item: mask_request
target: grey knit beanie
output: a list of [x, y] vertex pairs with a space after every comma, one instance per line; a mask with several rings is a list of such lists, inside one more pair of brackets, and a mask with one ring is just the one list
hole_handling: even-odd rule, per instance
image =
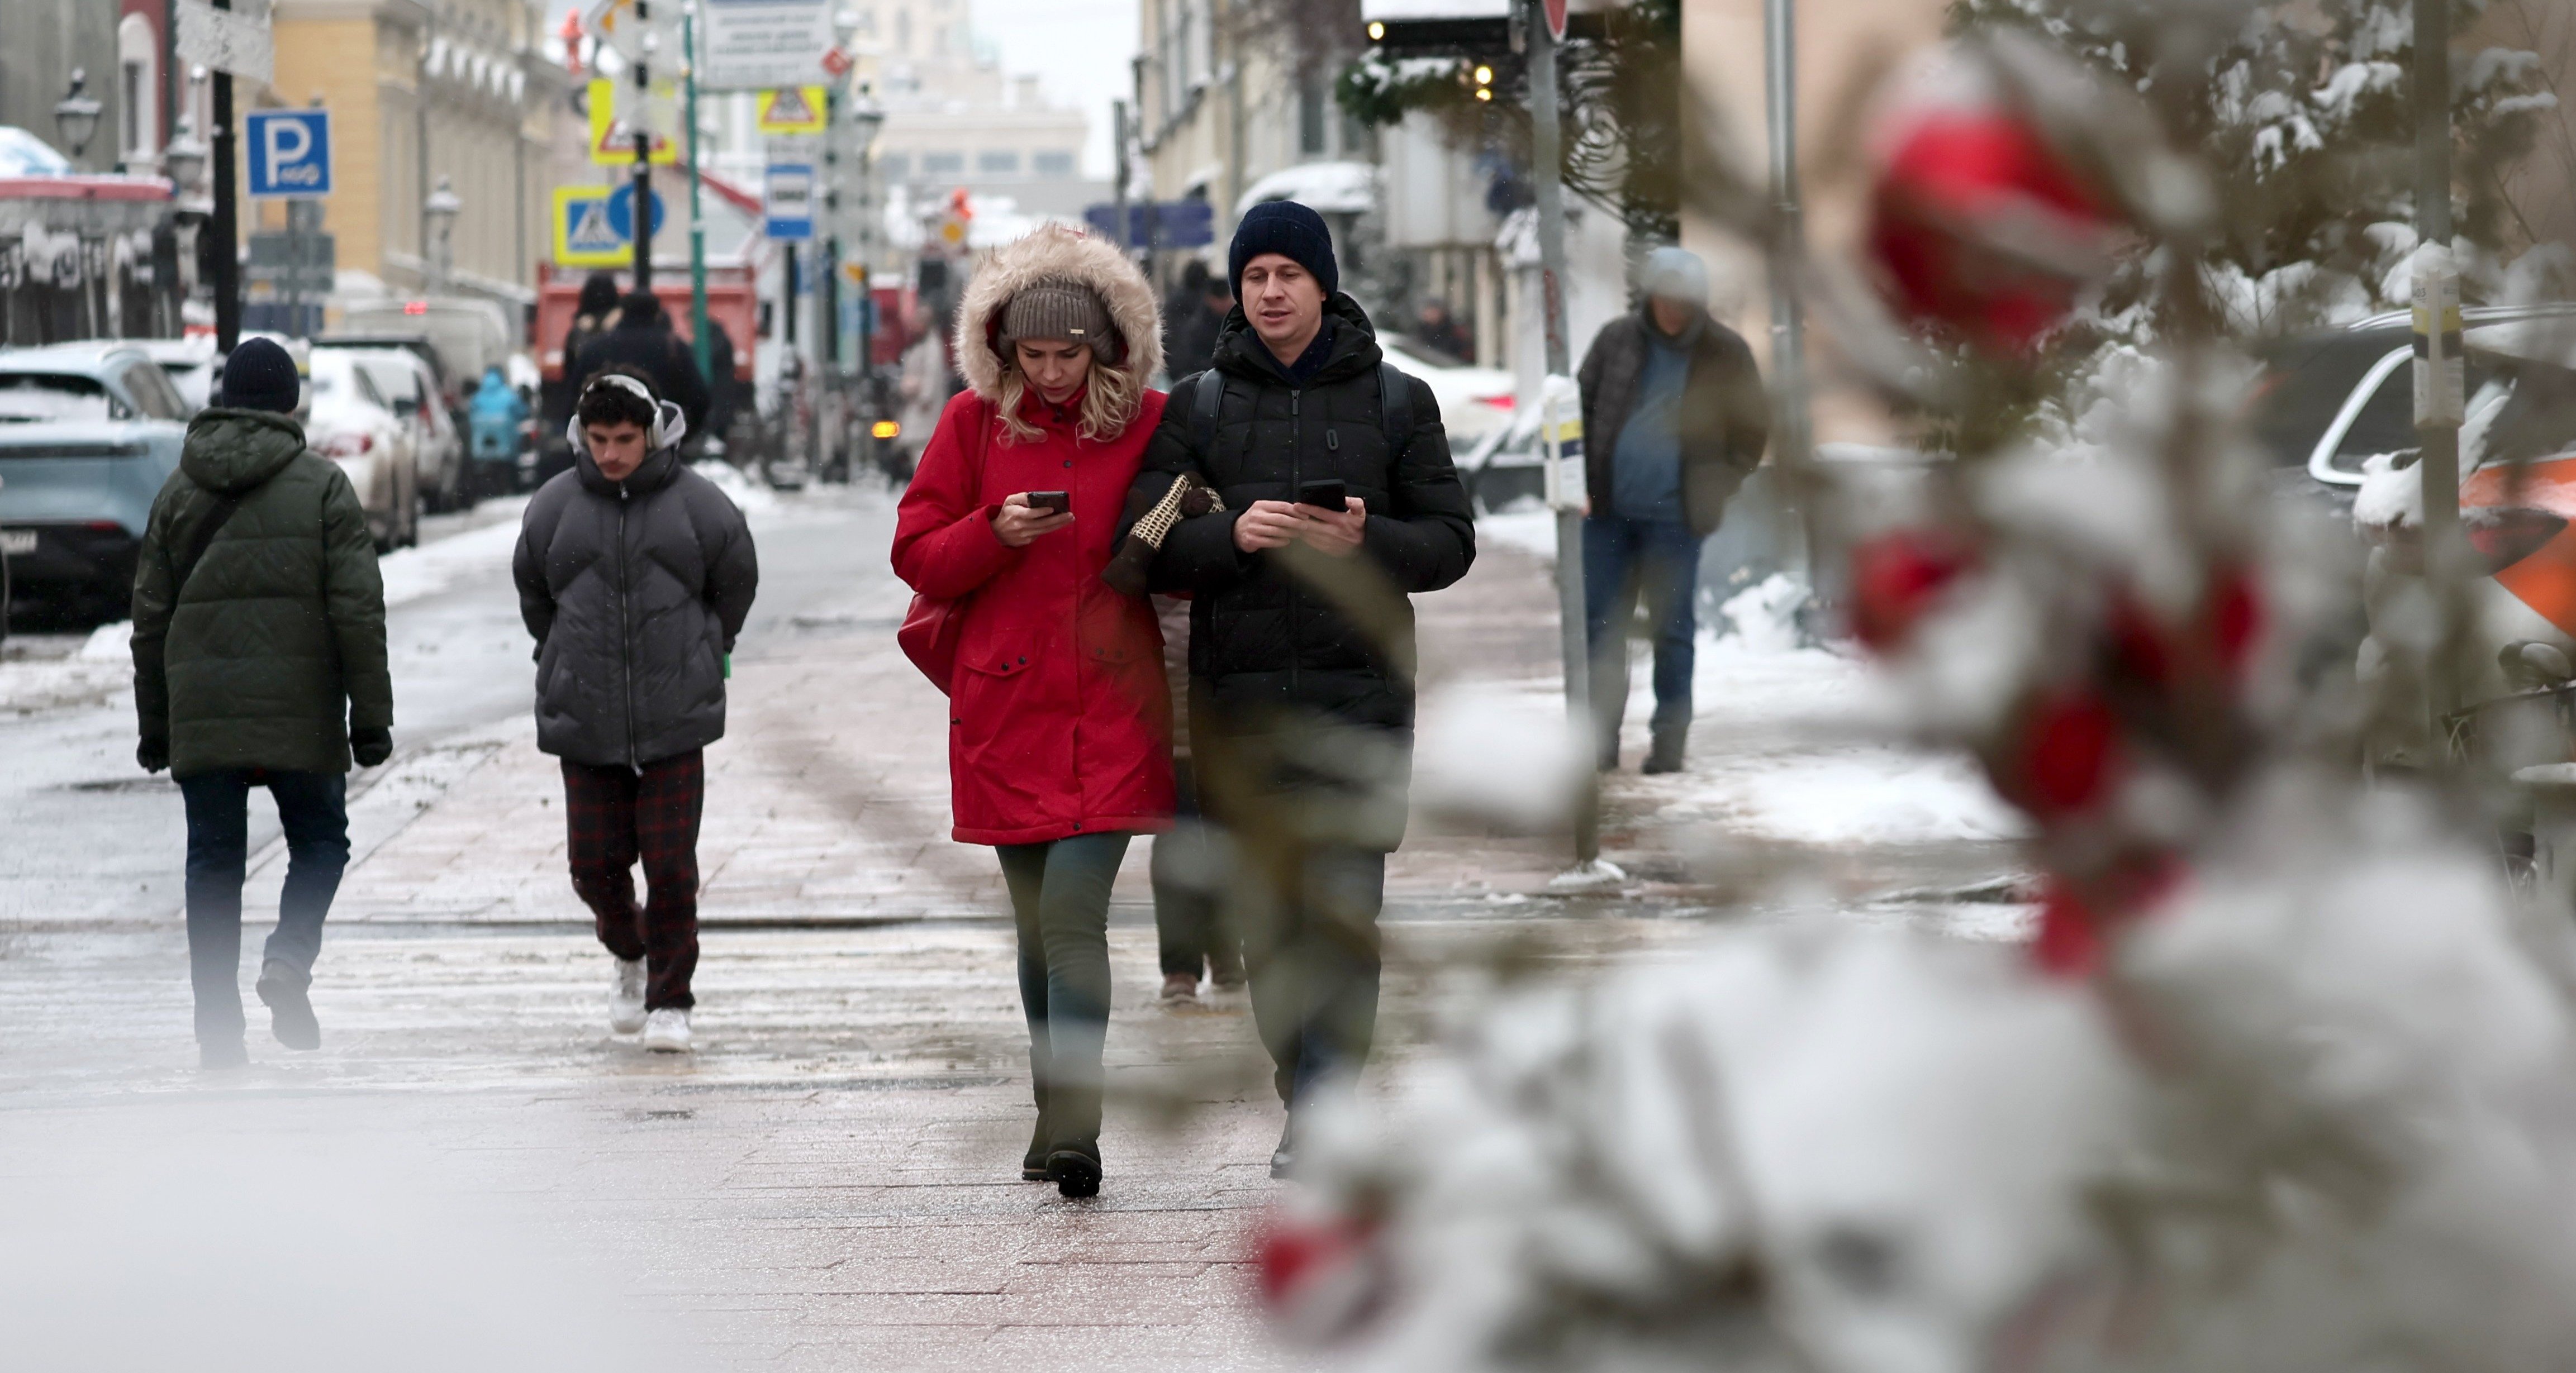
[[1114, 363], [1122, 349], [1104, 304], [1092, 289], [1074, 280], [1052, 279], [1036, 282], [1016, 293], [1004, 310], [998, 340], [1005, 348], [1020, 339], [1061, 339], [1088, 344], [1099, 359]]

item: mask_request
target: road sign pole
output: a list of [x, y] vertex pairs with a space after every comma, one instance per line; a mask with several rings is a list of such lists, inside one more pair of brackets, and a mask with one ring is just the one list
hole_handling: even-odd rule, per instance
[[[240, 285], [237, 255], [237, 187], [232, 76], [219, 69], [212, 74], [212, 118], [213, 206], [210, 226], [217, 353], [227, 356], [237, 345], [240, 332]], [[230, 11], [232, 0], [213, 0], [217, 9]]]
[[[1564, 225], [1561, 178], [1561, 134], [1555, 60], [1555, 42], [1544, 0], [1528, 0], [1523, 12], [1531, 108], [1545, 370], [1539, 399], [1542, 403], [1551, 380], [1570, 371], [1561, 288], [1564, 266]], [[1600, 738], [1590, 696], [1591, 647], [1589, 643], [1582, 553], [1583, 509], [1574, 493], [1564, 494], [1555, 513], [1562, 669], [1569, 720], [1588, 742]], [[1587, 786], [1576, 810], [1574, 846], [1577, 867], [1586, 867], [1598, 859], [1598, 788]], [[1601, 648], [1601, 652], [1625, 652], [1624, 634]]]
[[[689, 165], [690, 251], [692, 342], [695, 364], [712, 389], [730, 381], [713, 377], [706, 289], [705, 243], [699, 174], [699, 134], [697, 108], [696, 13], [684, 15], [683, 38], [684, 63], [684, 114], [687, 124], [687, 154]], [[644, 216], [645, 231], [649, 238], [649, 206]]]

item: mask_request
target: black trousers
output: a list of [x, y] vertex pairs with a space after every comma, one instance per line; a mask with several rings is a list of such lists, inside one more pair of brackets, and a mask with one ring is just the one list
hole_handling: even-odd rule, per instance
[[1166, 975], [1204, 976], [1224, 985], [1243, 980], [1240, 945], [1224, 915], [1229, 868], [1228, 841], [1221, 828], [1201, 812], [1188, 758], [1175, 759], [1176, 807], [1174, 829], [1153, 838], [1150, 867], [1161, 971]]
[[289, 864], [281, 894], [278, 925], [264, 945], [263, 962], [285, 963], [308, 981], [319, 951], [324, 921], [347, 862], [345, 774], [234, 768], [178, 778], [188, 822], [185, 897], [197, 1039], [204, 1044], [241, 1041], [246, 1025], [239, 985], [242, 895], [247, 859], [247, 797], [253, 787], [267, 787], [275, 801], [288, 846]]

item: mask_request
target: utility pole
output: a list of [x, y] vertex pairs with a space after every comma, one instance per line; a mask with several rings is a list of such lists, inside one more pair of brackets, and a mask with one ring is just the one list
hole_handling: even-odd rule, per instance
[[[1540, 264], [1540, 293], [1545, 365], [1538, 400], [1545, 415], [1545, 396], [1554, 377], [1571, 373], [1563, 307], [1564, 227], [1561, 175], [1561, 133], [1553, 31], [1545, 0], [1526, 0], [1521, 27], [1527, 48]], [[1597, 740], [1599, 732], [1590, 700], [1591, 663], [1582, 553], [1584, 513], [1578, 494], [1560, 490], [1555, 513], [1561, 648], [1568, 718], [1583, 740]], [[1574, 843], [1577, 868], [1587, 868], [1598, 860], [1598, 788], [1588, 785], [1576, 810]], [[1604, 651], [1624, 651], [1624, 625], [1617, 645], [1604, 645]]]
[[1812, 441], [1808, 392], [1804, 369], [1803, 311], [1799, 285], [1803, 256], [1803, 220], [1797, 167], [1795, 38], [1796, 0], [1765, 0], [1766, 85], [1770, 190], [1777, 238], [1769, 258], [1769, 279], [1775, 475], [1785, 478], [1783, 495], [1794, 504], [1794, 531], [1804, 546], [1805, 573], [1811, 596], [1824, 594], [1818, 505], [1823, 495], [1808, 482]]
[[[231, 74], [220, 69], [211, 73], [213, 135], [210, 149], [213, 164], [211, 233], [214, 274], [213, 288], [218, 355], [228, 356], [238, 344], [241, 325], [237, 233], [236, 145]], [[218, 9], [231, 10], [231, 0], [212, 0]]]
[[1123, 253], [1132, 249], [1129, 221], [1128, 196], [1131, 175], [1127, 142], [1128, 138], [1129, 108], [1126, 100], [1115, 100], [1113, 104], [1113, 238]]
[[[2420, 446], [2424, 565], [2434, 599], [2450, 625], [2463, 604], [2455, 594], [2461, 573], [2458, 546], [2459, 431], [2463, 407], [2458, 275], [2449, 248], [2452, 238], [2451, 98], [2449, 0], [2414, 0], [2414, 92], [2417, 168], [2415, 227], [2419, 238], [2412, 293], [2415, 342], [2414, 415]], [[2426, 668], [2427, 701], [2432, 714], [2432, 764], [2439, 766], [2448, 717], [2456, 710], [2458, 689], [2447, 634]]]
[[[692, 338], [694, 365], [711, 388], [729, 383], [730, 379], [718, 380], [711, 375], [711, 345], [707, 305], [704, 225], [701, 206], [699, 130], [694, 42], [696, 14], [683, 12], [684, 110], [687, 132]], [[645, 225], [638, 237], [649, 238], [649, 205], [639, 196], [638, 205], [639, 224]]]

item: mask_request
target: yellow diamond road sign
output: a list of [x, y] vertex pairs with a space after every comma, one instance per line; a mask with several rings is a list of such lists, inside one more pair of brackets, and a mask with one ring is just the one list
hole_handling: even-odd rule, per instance
[[771, 135], [815, 135], [823, 133], [827, 125], [827, 100], [825, 87], [817, 85], [784, 88], [762, 92], [758, 97], [756, 127], [759, 133]]

